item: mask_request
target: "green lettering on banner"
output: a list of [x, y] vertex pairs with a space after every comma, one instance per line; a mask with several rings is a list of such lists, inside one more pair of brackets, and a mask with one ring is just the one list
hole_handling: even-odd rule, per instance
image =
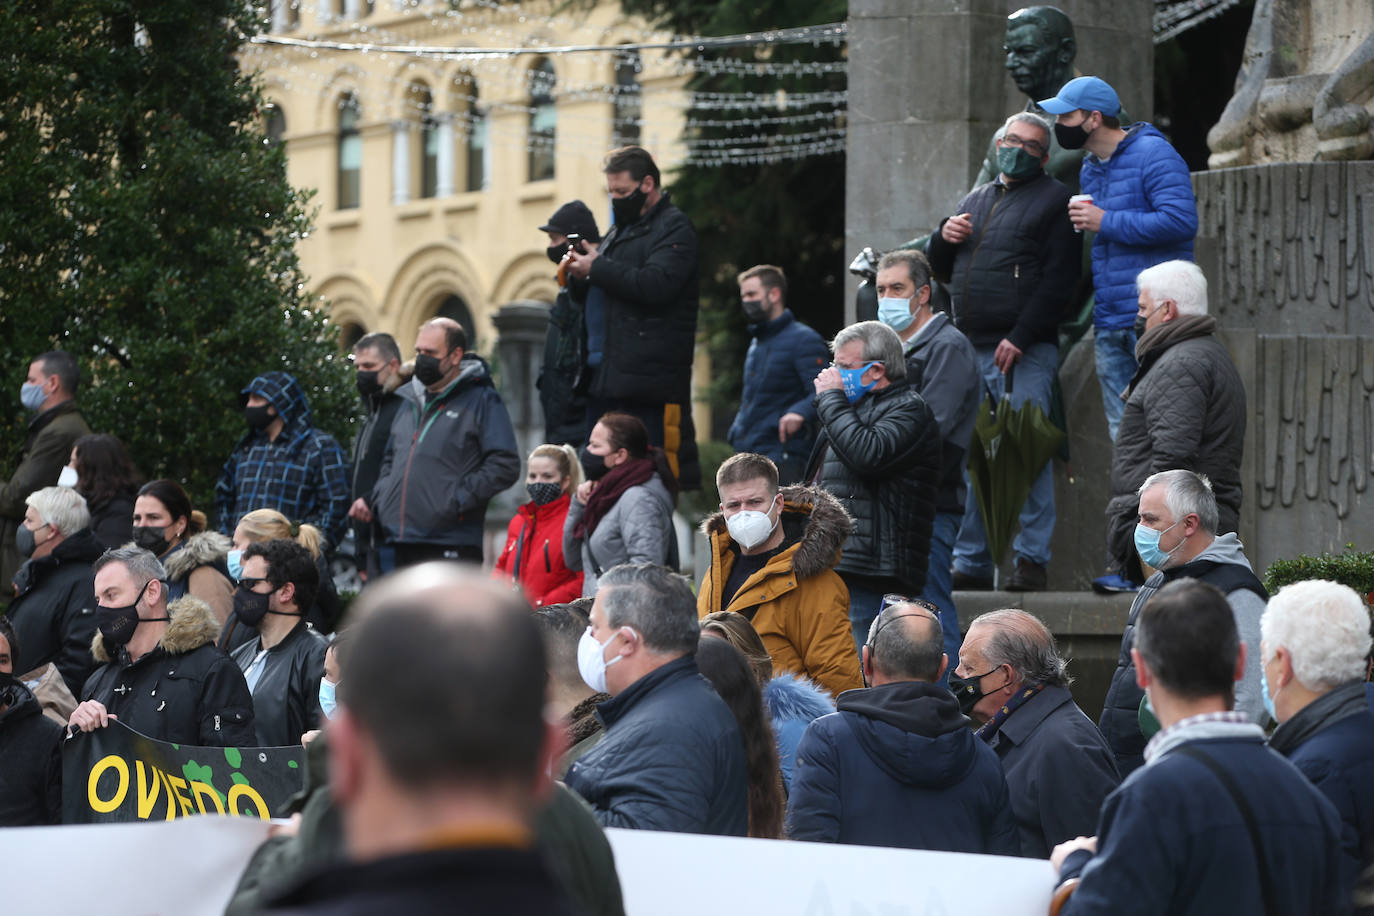
[[91, 823], [157, 820], [208, 814], [269, 818], [302, 788], [304, 750], [298, 746], [270, 748], [211, 748], [174, 745], [149, 738], [115, 721], [107, 727], [90, 733], [78, 733], [66, 741], [62, 751], [64, 776], [63, 823]]

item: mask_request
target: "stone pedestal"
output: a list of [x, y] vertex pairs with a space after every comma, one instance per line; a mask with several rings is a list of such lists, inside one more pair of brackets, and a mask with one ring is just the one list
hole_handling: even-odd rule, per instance
[[521, 459], [521, 475], [515, 484], [492, 500], [488, 511], [486, 525], [488, 559], [498, 556], [505, 543], [506, 527], [518, 507], [528, 499], [524, 481], [524, 460], [533, 448], [543, 442], [544, 422], [538, 395], [537, 382], [541, 369], [550, 304], [532, 300], [519, 300], [502, 306], [492, 318], [498, 336], [492, 361], [497, 385], [512, 422]]

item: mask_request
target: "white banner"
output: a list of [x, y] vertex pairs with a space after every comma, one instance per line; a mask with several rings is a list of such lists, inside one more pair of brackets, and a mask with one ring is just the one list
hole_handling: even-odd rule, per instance
[[1005, 916], [1046, 916], [1056, 880], [1054, 868], [1045, 860], [898, 849], [609, 829], [607, 833], [615, 854], [627, 916], [721, 916], [774, 913], [796, 916], [966, 916], [971, 912], [990, 912]]

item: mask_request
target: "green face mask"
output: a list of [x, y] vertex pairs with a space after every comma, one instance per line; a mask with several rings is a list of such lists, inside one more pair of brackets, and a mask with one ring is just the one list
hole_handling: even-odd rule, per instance
[[1040, 160], [1023, 149], [1010, 146], [1000, 146], [997, 150], [998, 167], [1001, 173], [1014, 180], [1022, 180], [1033, 177], [1041, 171], [1042, 165]]

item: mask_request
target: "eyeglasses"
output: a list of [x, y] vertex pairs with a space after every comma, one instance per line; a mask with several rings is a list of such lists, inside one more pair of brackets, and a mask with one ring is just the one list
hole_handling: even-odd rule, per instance
[[265, 577], [242, 577], [237, 580], [237, 588], [247, 591], [252, 591], [257, 584], [264, 583], [271, 584], [269, 579]]
[[1004, 135], [1000, 140], [1004, 145], [1023, 149], [1027, 152], [1038, 158], [1043, 157], [1047, 148], [1037, 141], [1021, 139], [1012, 135]]

